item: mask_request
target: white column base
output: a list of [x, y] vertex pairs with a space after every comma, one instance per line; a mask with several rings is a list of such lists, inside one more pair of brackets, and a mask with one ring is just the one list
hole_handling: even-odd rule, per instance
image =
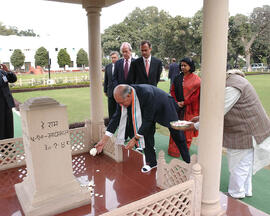
[[56, 188], [52, 188], [44, 193], [38, 193], [33, 191], [33, 187], [30, 183], [27, 178], [21, 183], [15, 185], [16, 194], [20, 202], [22, 208], [26, 216], [40, 216], [53, 215], [70, 210], [71, 209], [86, 205], [91, 203], [91, 198], [90, 191], [88, 191], [86, 187], [81, 188], [78, 181], [74, 177], [74, 180], [66, 184]]
[[201, 216], [221, 216], [226, 215], [226, 212], [222, 209], [220, 204], [220, 200], [216, 201], [218, 202], [208, 203], [206, 203], [202, 202], [201, 209]]

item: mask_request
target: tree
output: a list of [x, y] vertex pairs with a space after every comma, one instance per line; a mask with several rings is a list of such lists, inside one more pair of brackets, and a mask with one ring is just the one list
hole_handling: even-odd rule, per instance
[[76, 61], [76, 63], [78, 67], [83, 67], [84, 69], [87, 64], [87, 67], [89, 63], [88, 62], [88, 55], [86, 51], [82, 48], [78, 51]]
[[36, 52], [34, 57], [35, 59], [35, 64], [36, 66], [40, 66], [43, 67], [48, 66], [49, 58], [49, 54], [47, 50], [43, 46], [39, 48]]
[[67, 53], [66, 49], [60, 49], [60, 51], [58, 53], [57, 60], [58, 58], [58, 63], [59, 67], [63, 67], [65, 71], [65, 66], [68, 65], [70, 65], [71, 61], [70, 55]]
[[4, 26], [2, 22], [0, 22], [0, 35], [2, 35], [6, 36], [14, 34], [12, 30], [7, 28], [6, 28], [5, 24]]
[[0, 35], [9, 36], [9, 35], [26, 36], [37, 37], [35, 36], [39, 37], [40, 36], [36, 34], [32, 29], [24, 30], [19, 31], [17, 27], [14, 26], [10, 27], [7, 28], [1, 21], [0, 23]]
[[244, 27], [245, 28], [241, 38], [241, 40], [244, 46], [245, 52], [246, 66], [247, 64], [248, 70], [249, 71], [251, 71], [250, 61], [251, 55], [251, 48], [256, 39], [264, 35], [268, 35], [269, 37], [270, 31], [270, 6], [268, 5], [264, 5], [263, 7], [259, 7], [255, 8], [249, 18], [250, 19], [244, 19], [240, 25], [240, 27]]
[[176, 17], [170, 19], [165, 22], [164, 25], [162, 32], [162, 42], [160, 46], [162, 47], [161, 55], [165, 57], [180, 59], [186, 56], [191, 56], [191, 37], [190, 22], [190, 18], [185, 18], [180, 16], [176, 16]]
[[194, 15], [191, 20], [191, 28], [190, 26], [191, 34], [191, 42], [190, 40], [191, 45], [192, 57], [197, 67], [201, 61], [202, 45], [202, 36], [203, 26], [202, 28], [203, 22], [203, 12], [202, 10], [198, 10]]
[[25, 56], [20, 49], [15, 49], [12, 54], [10, 58], [10, 61], [12, 65], [13, 65], [15, 70], [16, 70], [20, 69], [23, 65], [24, 64]]
[[251, 53], [252, 53], [251, 57], [254, 63], [255, 62], [260, 62], [265, 63], [268, 65], [270, 65], [270, 44], [269, 35], [265, 35], [260, 37], [259, 37], [253, 44], [251, 48]]
[[231, 66], [236, 67], [239, 65], [239, 55], [244, 56], [245, 54], [244, 46], [241, 40], [242, 36], [242, 35], [247, 33], [247, 26], [245, 25], [241, 25], [246, 22], [243, 20], [247, 20], [247, 17], [239, 14], [235, 16], [231, 16], [229, 19], [228, 39], [228, 44], [227, 61]]
[[124, 20], [124, 21], [118, 24], [113, 25], [106, 29], [102, 35], [102, 44], [103, 52], [106, 56], [112, 51], [119, 51], [120, 45], [121, 47], [122, 42], [129, 42], [133, 48], [133, 52], [140, 56], [140, 49], [139, 45], [142, 40], [148, 39], [153, 45], [152, 54], [155, 55], [159, 52], [159, 43], [161, 40], [159, 36], [162, 32], [157, 30], [156, 27], [161, 28], [163, 22], [170, 18], [170, 15], [164, 11], [159, 12], [157, 7], [148, 7], [143, 10], [137, 8], [130, 13]]

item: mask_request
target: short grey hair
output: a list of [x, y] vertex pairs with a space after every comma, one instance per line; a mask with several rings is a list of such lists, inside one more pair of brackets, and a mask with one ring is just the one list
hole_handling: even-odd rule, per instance
[[226, 77], [227, 79], [230, 75], [235, 74], [239, 75], [243, 77], [245, 77], [245, 73], [238, 69], [231, 69], [226, 72]]
[[126, 95], [130, 95], [132, 91], [132, 87], [128, 85], [126, 85], [121, 93], [121, 97], [124, 99], [128, 96]]
[[132, 50], [131, 44], [127, 42], [123, 42], [120, 47], [120, 51], [122, 55], [122, 49], [127, 46], [131, 52]]
[[115, 55], [117, 55], [119, 58], [119, 52], [115, 51], [112, 51], [110, 54], [110, 56]]
[[126, 84], [120, 84], [115, 87], [113, 93], [115, 97], [116, 93], [123, 99], [124, 99], [128, 96], [126, 95], [130, 95], [132, 92], [132, 87]]

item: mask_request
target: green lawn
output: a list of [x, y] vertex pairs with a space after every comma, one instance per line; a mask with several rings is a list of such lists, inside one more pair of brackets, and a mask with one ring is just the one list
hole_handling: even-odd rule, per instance
[[68, 89], [51, 90], [43, 91], [24, 92], [20, 93], [13, 93], [14, 98], [18, 101], [22, 103], [28, 99], [32, 97], [36, 97], [45, 96], [53, 98], [60, 102], [62, 104], [67, 105], [67, 107], [69, 123], [78, 122], [84, 121], [86, 119], [90, 119], [90, 92], [89, 88], [70, 88]]
[[254, 87], [255, 88], [258, 95], [269, 117], [270, 115], [270, 75], [248, 75], [250, 76], [246, 76], [246, 77]]

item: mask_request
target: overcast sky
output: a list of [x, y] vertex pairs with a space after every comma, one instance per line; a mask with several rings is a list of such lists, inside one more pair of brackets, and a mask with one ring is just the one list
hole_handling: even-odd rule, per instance
[[[64, 38], [67, 40], [73, 40], [76, 38], [87, 42], [87, 21], [86, 12], [81, 5], [62, 3], [40, 0], [1, 0], [0, 22], [7, 26], [17, 26], [20, 30], [33, 29], [34, 31], [42, 36], [49, 35], [53, 37]], [[112, 24], [116, 24], [120, 22], [131, 12], [137, 7], [143, 9], [148, 6], [155, 6], [166, 11], [173, 16], [180, 15], [186, 17], [192, 17], [198, 10], [202, 8], [203, 0], [191, 0], [187, 1], [179, 0], [126, 0], [110, 7], [102, 9], [101, 16], [101, 32]], [[267, 4], [270, 5], [270, 0], [229, 0], [229, 9], [230, 15], [234, 15], [238, 13], [249, 15], [255, 7], [260, 7]]]

